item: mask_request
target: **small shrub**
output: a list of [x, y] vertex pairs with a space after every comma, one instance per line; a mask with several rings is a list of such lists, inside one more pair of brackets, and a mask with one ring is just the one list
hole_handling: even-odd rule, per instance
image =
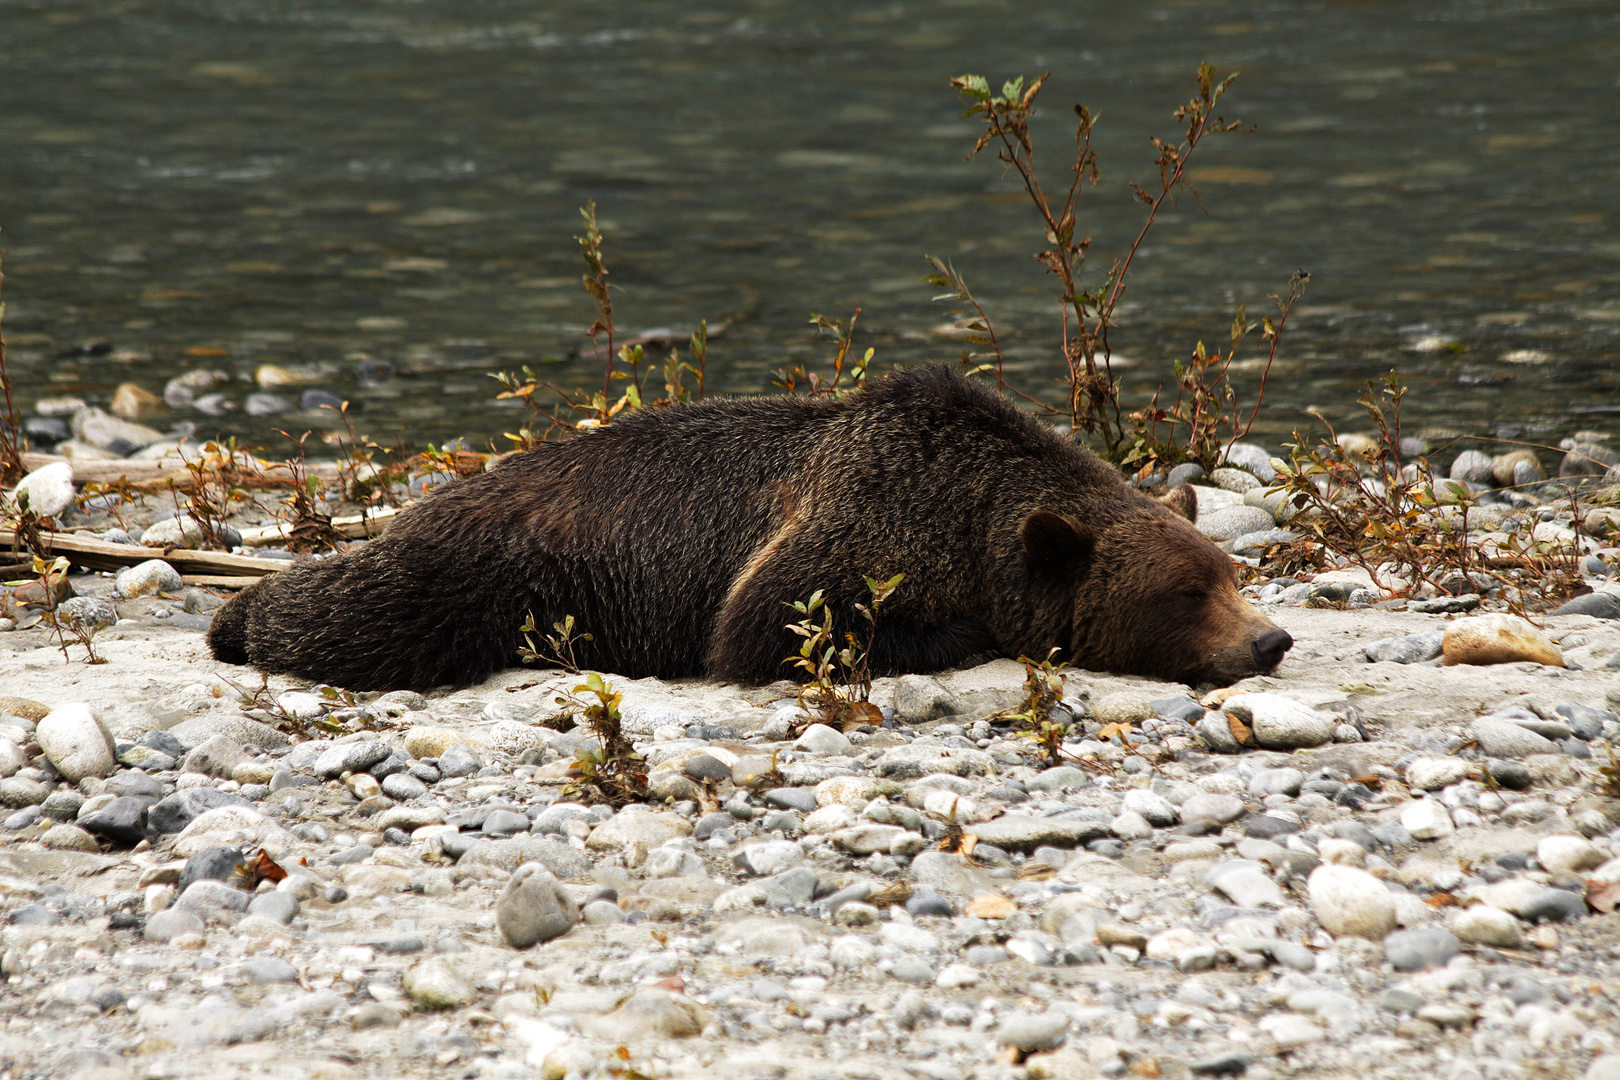
[[107, 662], [94, 651], [94, 637], [101, 627], [91, 625], [82, 619], [62, 615], [59, 609], [58, 593], [63, 587], [71, 566], [70, 560], [64, 556], [58, 556], [49, 561], [37, 554], [31, 559], [35, 577], [5, 582], [6, 587], [15, 588], [38, 584], [41, 588], [42, 596], [38, 604], [42, 608], [41, 619], [54, 633], [66, 664], [72, 661], [68, 650], [70, 638], [86, 650], [86, 664], [97, 665]]
[[[1553, 606], [1584, 589], [1579, 572], [1579, 550], [1550, 550], [1526, 537], [1511, 537], [1491, 550], [1477, 551], [1469, 540], [1469, 513], [1476, 501], [1465, 484], [1437, 476], [1424, 456], [1406, 463], [1401, 456], [1401, 405], [1407, 388], [1393, 372], [1358, 398], [1377, 430], [1376, 447], [1369, 456], [1351, 455], [1340, 447], [1332, 425], [1318, 413], [1331, 445], [1318, 445], [1296, 431], [1278, 481], [1297, 513], [1291, 524], [1308, 532], [1317, 550], [1329, 552], [1364, 569], [1378, 588], [1391, 595], [1407, 595], [1425, 584], [1439, 594], [1475, 591], [1494, 585], [1509, 590], [1510, 604], [1523, 614], [1526, 594]], [[1275, 569], [1292, 570], [1309, 560], [1309, 551], [1296, 544], [1278, 553], [1295, 562]], [[1456, 505], [1459, 520], [1453, 524], [1443, 516], [1444, 504]], [[1575, 489], [1569, 488], [1575, 522], [1581, 520]]]
[[884, 582], [865, 578], [870, 603], [853, 605], [868, 626], [864, 642], [847, 630], [841, 648], [836, 641], [832, 610], [826, 605], [821, 589], [806, 600], [787, 604], [802, 617], [785, 628], [802, 639], [798, 653], [782, 660], [802, 672], [806, 682], [797, 695], [801, 705], [814, 712], [822, 721], [846, 731], [862, 726], [882, 724], [882, 712], [869, 701], [873, 678], [870, 666], [870, 654], [874, 643], [881, 606], [905, 579], [902, 573]]
[[[547, 634], [541, 632], [535, 624], [533, 612], [529, 612], [520, 630], [525, 644], [519, 647], [519, 656], [522, 664], [542, 663], [558, 667], [574, 675], [581, 674], [580, 667], [575, 651], [575, 642], [590, 642], [594, 637], [588, 633], [575, 634], [575, 618], [572, 614], [553, 624], [553, 633]], [[534, 634], [540, 634], [544, 643], [543, 647], [535, 641]]]
[[589, 673], [581, 684], [574, 687], [570, 695], [557, 697], [556, 703], [577, 713], [602, 744], [598, 749], [577, 751], [571, 779], [561, 792], [563, 798], [618, 806], [649, 799], [645, 761], [622, 731], [620, 709], [622, 694], [616, 691], [597, 673]]

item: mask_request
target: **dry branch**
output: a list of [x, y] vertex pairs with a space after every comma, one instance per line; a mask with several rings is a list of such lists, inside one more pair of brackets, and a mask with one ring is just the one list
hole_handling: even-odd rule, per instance
[[[109, 543], [80, 534], [40, 530], [39, 537], [46, 550], [35, 553], [44, 556], [66, 555], [75, 564], [97, 570], [115, 570], [156, 558], [167, 561], [183, 574], [223, 574], [257, 578], [286, 568], [291, 561], [184, 549], [162, 549]], [[19, 544], [16, 530], [0, 528], [0, 547], [9, 550]]]

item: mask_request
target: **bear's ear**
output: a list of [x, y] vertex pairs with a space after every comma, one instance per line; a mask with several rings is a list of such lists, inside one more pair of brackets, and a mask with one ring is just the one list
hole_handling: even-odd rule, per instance
[[1088, 572], [1095, 545], [1095, 535], [1090, 528], [1045, 509], [1033, 511], [1024, 518], [1020, 528], [1020, 536], [1028, 563], [1034, 570], [1079, 580]]
[[1190, 522], [1196, 522], [1197, 514], [1197, 503], [1196, 492], [1190, 484], [1183, 483], [1178, 485], [1156, 499], [1177, 515]]

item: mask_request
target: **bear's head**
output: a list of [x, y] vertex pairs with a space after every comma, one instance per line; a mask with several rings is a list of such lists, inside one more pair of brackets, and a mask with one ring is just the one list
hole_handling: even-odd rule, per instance
[[1290, 635], [1253, 609], [1238, 592], [1234, 561], [1183, 519], [1143, 500], [1140, 508], [1099, 529], [1057, 512], [1037, 509], [1024, 517], [1020, 531], [1027, 570], [1054, 599], [1065, 598], [1070, 621], [1057, 635], [1071, 661], [1082, 667], [1163, 678], [1187, 683], [1224, 685], [1275, 669], [1294, 642]]

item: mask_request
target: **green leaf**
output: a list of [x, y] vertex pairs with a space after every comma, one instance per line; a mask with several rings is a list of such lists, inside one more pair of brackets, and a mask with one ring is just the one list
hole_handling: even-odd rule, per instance
[[987, 81], [983, 76], [968, 74], [952, 80], [953, 85], [962, 92], [978, 101], [985, 102], [990, 100], [990, 93]]

